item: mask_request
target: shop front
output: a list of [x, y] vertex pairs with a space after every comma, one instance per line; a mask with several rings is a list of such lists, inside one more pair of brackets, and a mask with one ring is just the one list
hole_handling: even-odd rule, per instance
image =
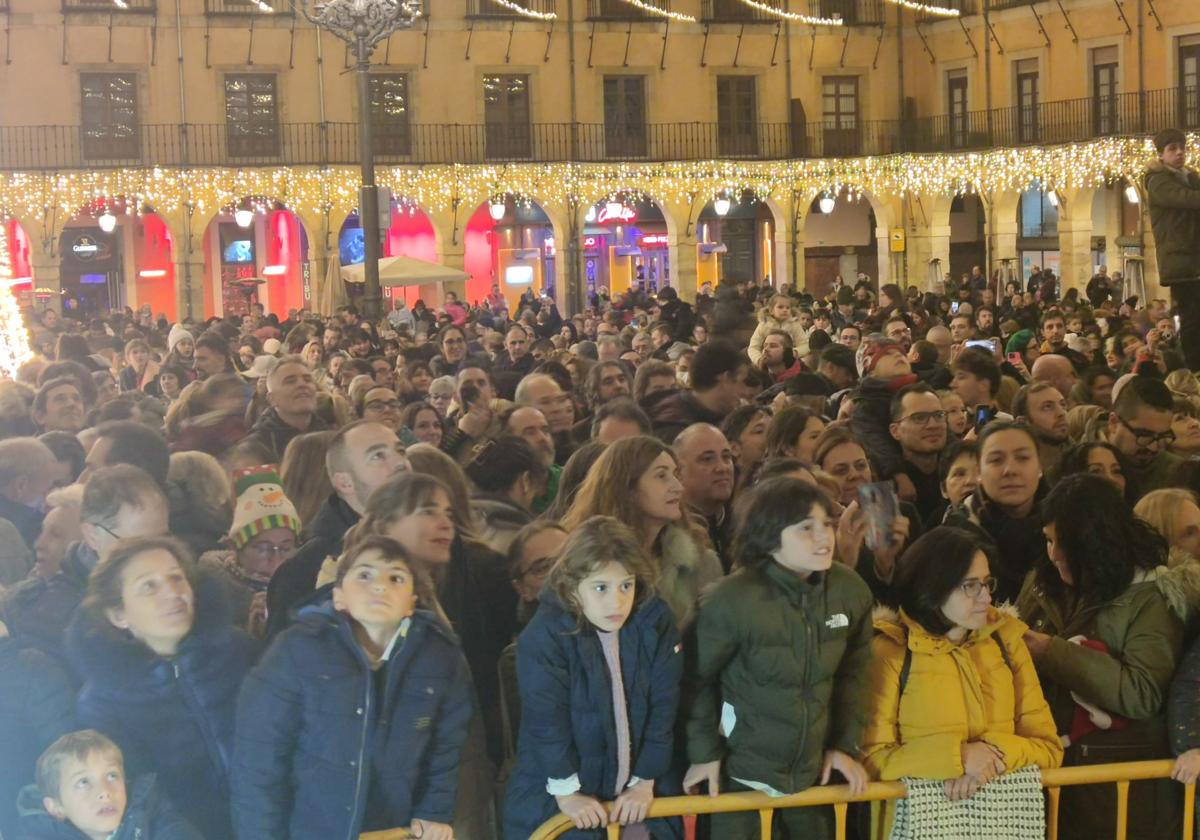
[[508, 195], [494, 198], [478, 207], [468, 222], [464, 239], [464, 268], [470, 276], [466, 290], [467, 300], [472, 303], [482, 302], [490, 292], [493, 285], [498, 286], [512, 313], [516, 313], [520, 297], [527, 291], [555, 296], [558, 255], [552, 222], [543, 209], [535, 203]]
[[636, 288], [651, 293], [672, 284], [669, 235], [665, 217], [655, 202], [647, 198], [637, 199], [619, 197], [594, 204], [587, 212], [581, 241], [586, 292], [589, 299], [601, 289], [607, 289], [613, 296]]
[[205, 316], [249, 314], [253, 304], [262, 304], [265, 310], [285, 319], [289, 309], [299, 309], [309, 305], [312, 295], [312, 280], [310, 273], [308, 236], [299, 218], [280, 203], [259, 199], [248, 199], [235, 208], [230, 207], [214, 218], [207, 228], [203, 242], [205, 261]]

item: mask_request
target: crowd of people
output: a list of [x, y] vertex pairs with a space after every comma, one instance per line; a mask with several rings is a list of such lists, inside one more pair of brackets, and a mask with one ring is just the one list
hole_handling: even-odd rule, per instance
[[[547, 819], [565, 813], [581, 838], [617, 822], [628, 839], [681, 837], [677, 820], [646, 818], [654, 797], [753, 790], [775, 796], [838, 782], [859, 793], [870, 780], [934, 780], [946, 807], [977, 797], [997, 778], [1026, 769], [1175, 757], [1174, 779], [1134, 783], [1129, 806], [1130, 837], [1175, 837], [1184, 789], [1200, 772], [1200, 383], [1184, 360], [1175, 314], [1165, 300], [1114, 299], [1112, 283], [1093, 282], [1086, 298], [1040, 278], [998, 286], [977, 269], [939, 294], [858, 278], [817, 297], [768, 283], [728, 280], [685, 303], [672, 288], [596, 294], [581, 313], [565, 318], [550, 296], [528, 293], [511, 307], [495, 286], [484, 301], [395, 308], [376, 321], [343, 306], [334, 315], [250, 313], [175, 324], [130, 310], [85, 323], [30, 312], [34, 354], [0, 390], [0, 836], [18, 839], [315, 840], [401, 826], [428, 840], [524, 840]], [[1116, 793], [1103, 785], [1062, 791], [1060, 837], [1093, 838], [1113, 831]], [[776, 812], [781, 837], [832, 837], [832, 811], [813, 807]], [[758, 813], [716, 814], [698, 830], [720, 840], [758, 837]], [[855, 837], [886, 837], [897, 812], [878, 806], [854, 815]]]

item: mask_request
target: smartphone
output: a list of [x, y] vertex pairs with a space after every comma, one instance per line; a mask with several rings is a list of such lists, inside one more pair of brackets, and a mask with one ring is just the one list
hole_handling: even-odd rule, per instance
[[1180, 316], [1176, 314], [1173, 318], [1175, 329], [1176, 334], [1178, 334], [1180, 330]]
[[866, 484], [858, 489], [859, 505], [865, 517], [866, 526], [865, 543], [869, 549], [874, 550], [888, 546], [891, 541], [891, 536], [893, 523], [899, 512], [899, 502], [893, 485], [889, 482]]
[[460, 391], [460, 399], [463, 411], [468, 411], [479, 399], [481, 395], [479, 388], [473, 382], [467, 382], [462, 387]]
[[950, 310], [951, 314], [957, 314], [959, 310], [960, 306], [960, 302], [955, 301], [951, 303]]
[[975, 423], [975, 428], [980, 429], [995, 418], [996, 414], [996, 410], [987, 406], [981, 406], [976, 410]]
[[992, 341], [988, 339], [981, 339], [979, 340], [969, 340], [965, 342], [965, 346], [971, 348], [969, 347], [981, 348], [991, 352], [994, 348]]
[[1017, 366], [1024, 363], [1020, 352], [1012, 352], [1007, 354], [1007, 360], [1011, 365]]

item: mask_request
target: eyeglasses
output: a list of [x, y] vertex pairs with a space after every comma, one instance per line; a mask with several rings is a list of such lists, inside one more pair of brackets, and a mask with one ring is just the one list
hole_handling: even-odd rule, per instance
[[1116, 419], [1133, 435], [1138, 446], [1144, 449], [1157, 448], [1164, 446], [1169, 446], [1175, 442], [1176, 436], [1174, 432], [1170, 430], [1162, 433], [1155, 433], [1149, 430], [1133, 427], [1118, 414]]
[[963, 581], [960, 585], [961, 590], [970, 598], [974, 600], [980, 599], [985, 588], [989, 594], [994, 594], [998, 582], [996, 578], [992, 577], [988, 577], [982, 580], [974, 578]]
[[247, 547], [260, 557], [265, 559], [274, 556], [278, 557], [289, 558], [296, 550], [295, 544], [285, 545], [279, 545], [263, 542], [265, 543], [251, 543]]
[[930, 412], [916, 412], [908, 416], [900, 419], [905, 420], [910, 420], [915, 424], [919, 426], [924, 426], [935, 421], [943, 424], [947, 418], [947, 411], [943, 410]]
[[122, 539], [122, 537], [106, 526], [98, 522], [91, 522], [91, 524], [100, 529], [110, 536], [112, 538], [116, 540]]
[[543, 577], [547, 575], [553, 567], [556, 561], [555, 556], [536, 558], [527, 569], [519, 573], [518, 579], [523, 579], [530, 576]]

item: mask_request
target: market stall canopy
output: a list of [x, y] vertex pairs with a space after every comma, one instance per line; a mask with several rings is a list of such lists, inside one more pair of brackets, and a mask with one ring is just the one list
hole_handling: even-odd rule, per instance
[[[400, 256], [382, 258], [378, 261], [381, 286], [390, 287], [417, 286], [457, 281], [464, 282], [470, 277], [466, 272], [415, 258]], [[343, 281], [351, 283], [365, 283], [365, 264], [360, 263], [340, 268]]]

